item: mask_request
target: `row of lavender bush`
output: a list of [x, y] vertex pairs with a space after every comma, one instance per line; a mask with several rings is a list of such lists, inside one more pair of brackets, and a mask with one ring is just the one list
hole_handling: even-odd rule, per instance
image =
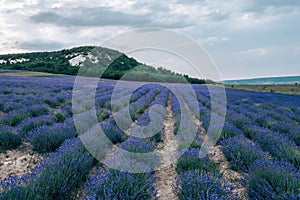
[[[237, 134], [233, 134], [227, 139], [221, 141], [222, 150], [229, 161], [232, 169], [248, 174], [248, 183], [246, 184], [250, 198], [257, 199], [295, 199], [299, 198], [299, 185], [300, 181], [299, 176], [299, 149], [295, 143], [297, 138], [295, 135], [298, 135], [296, 127], [299, 123], [295, 121], [299, 112], [296, 108], [299, 102], [295, 96], [284, 95], [271, 95], [267, 94], [267, 98], [263, 98], [261, 93], [230, 90], [227, 94], [228, 100], [226, 121], [224, 127], [226, 131], [226, 123], [233, 123]], [[198, 98], [200, 102], [207, 106], [204, 110], [208, 110], [201, 118], [204, 122], [204, 126], [208, 128], [208, 122], [207, 118], [214, 114], [209, 112], [210, 101], [207, 95], [208, 91], [198, 88]], [[279, 131], [282, 126], [282, 120], [289, 131]], [[280, 111], [286, 113], [286, 119], [281, 118], [278, 113]], [[280, 96], [281, 100], [285, 97], [285, 103], [279, 102], [276, 96]], [[239, 133], [243, 133], [247, 138]]]
[[[156, 180], [154, 172], [136, 173], [128, 172], [135, 168], [140, 169], [150, 170], [152, 166], [150, 165], [159, 163], [159, 157], [155, 157], [151, 160], [139, 155], [133, 157], [125, 155], [122, 151], [117, 150], [113, 153], [112, 158], [108, 158], [106, 162], [113, 163], [122, 163], [122, 170], [110, 169], [105, 167], [96, 171], [96, 173], [90, 176], [85, 184], [85, 199], [93, 200], [96, 199], [152, 199], [156, 196], [155, 180]], [[164, 106], [167, 104], [169, 91], [160, 87], [156, 87], [151, 89], [148, 93], [134, 103], [131, 108], [137, 117], [136, 125], [145, 126], [149, 125], [151, 118], [150, 120], [149, 110], [142, 115], [141, 111], [157, 104]], [[160, 140], [154, 139], [157, 137], [161, 138], [162, 131], [154, 135], [161, 135], [143, 139], [132, 136], [130, 136], [118, 146], [120, 148], [128, 152], [137, 153], [144, 153], [153, 152], [155, 147]], [[130, 129], [129, 132], [133, 131], [138, 127], [134, 125], [132, 126], [124, 126]], [[162, 121], [165, 113], [156, 113], [155, 117], [161, 117]], [[136, 167], [137, 163], [139, 167]]]

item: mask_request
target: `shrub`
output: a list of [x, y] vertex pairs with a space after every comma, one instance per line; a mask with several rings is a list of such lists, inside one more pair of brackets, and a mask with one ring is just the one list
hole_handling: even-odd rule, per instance
[[57, 112], [59, 113], [55, 113], [54, 116], [55, 119], [57, 123], [61, 123], [64, 122], [65, 118], [66, 120], [66, 117], [63, 113]]
[[125, 130], [129, 129], [132, 123], [132, 121], [133, 119], [128, 118], [127, 115], [127, 110], [125, 109], [123, 109], [121, 110], [112, 117], [111, 118], [110, 120], [113, 124], [117, 125], [120, 129]]
[[[61, 104], [65, 103], [66, 99], [63, 97], [57, 97], [57, 99], [56, 99], [59, 104]], [[59, 91], [59, 90], [58, 89], [58, 91]]]
[[211, 114], [210, 113], [206, 113], [201, 115], [200, 116], [200, 120], [202, 123], [203, 128], [207, 131], [210, 124]]
[[105, 110], [101, 109], [96, 111], [97, 117], [99, 122], [103, 121], [109, 118], [111, 113]]
[[51, 152], [58, 148], [66, 139], [68, 139], [72, 138], [76, 136], [76, 131], [74, 127], [72, 126], [67, 126], [64, 124], [56, 124], [52, 126], [43, 126], [39, 127], [28, 133], [27, 138], [30, 142], [33, 147], [33, 150], [37, 151], [40, 153], [44, 153]]
[[94, 176], [91, 176], [85, 186], [85, 192], [88, 194], [85, 199], [95, 200], [104, 198], [105, 199], [152, 199], [155, 197], [156, 191], [154, 187], [155, 179], [152, 173], [131, 173], [114, 170], [106, 170], [105, 172], [98, 170]]
[[116, 112], [117, 111], [120, 109], [120, 106], [115, 104], [109, 103], [105, 104], [104, 107], [106, 107], [106, 108]]
[[40, 117], [28, 118], [26, 119], [21, 122], [19, 126], [20, 128], [20, 133], [23, 135], [27, 133], [35, 128], [39, 127], [40, 126], [49, 126], [53, 124], [54, 124], [54, 118], [49, 116], [38, 116]]
[[230, 163], [231, 168], [234, 170], [248, 171], [254, 162], [258, 160], [262, 160], [266, 159], [266, 155], [263, 152], [257, 145], [253, 143], [243, 136], [241, 135], [242, 136], [237, 136], [232, 138], [223, 140], [221, 143], [222, 146], [221, 149]]
[[268, 151], [273, 156], [279, 159], [283, 159], [295, 165], [295, 166], [299, 166], [300, 162], [300, 152], [298, 147], [285, 135], [280, 134], [275, 132], [267, 131], [261, 131], [256, 134], [255, 134], [253, 139], [257, 142], [264, 151]]
[[146, 85], [142, 87], [137, 90], [131, 95], [130, 99], [130, 103], [137, 101], [138, 99], [144, 95], [149, 91], [149, 87]]
[[280, 121], [276, 121], [267, 128], [269, 128], [274, 131], [277, 132], [287, 134], [291, 133], [290, 132], [290, 125], [284, 122]]
[[12, 92], [13, 91], [6, 90], [2, 92], [4, 93], [2, 94], [11, 94]]
[[188, 171], [181, 174], [179, 179], [178, 179], [174, 190], [177, 194], [179, 200], [194, 199], [204, 200], [223, 199], [238, 199], [234, 196], [230, 196], [234, 187], [226, 183], [221, 179], [205, 171], [199, 170], [194, 170], [192, 171]]
[[199, 149], [189, 149], [178, 159], [176, 167], [176, 172], [179, 174], [188, 171], [197, 169], [212, 172], [217, 172], [217, 167], [209, 160], [207, 156], [203, 158], [200, 158], [199, 155], [200, 152]]
[[223, 129], [220, 136], [219, 141], [224, 139], [233, 137], [239, 135], [241, 135], [243, 132], [239, 129], [237, 128], [233, 125], [229, 123], [225, 122]]
[[101, 116], [100, 114], [102, 121], [108, 119], [111, 113], [107, 111], [103, 110], [102, 109]]
[[107, 111], [102, 111], [101, 116], [102, 120], [104, 120], [108, 119], [111, 113]]
[[10, 102], [6, 102], [3, 106], [1, 110], [6, 113], [7, 113], [14, 110], [19, 109], [25, 106], [23, 104], [9, 101]]
[[115, 144], [123, 142], [127, 137], [126, 135], [121, 129], [109, 122], [103, 122], [105, 123], [101, 123], [100, 125], [103, 131], [112, 143]]
[[27, 117], [29, 116], [28, 113], [12, 111], [12, 112], [9, 113], [2, 116], [2, 118], [0, 120], [0, 124], [5, 125], [12, 126], [16, 126], [18, 124]]
[[226, 117], [226, 120], [228, 120], [228, 122], [232, 124], [239, 129], [243, 130], [243, 127], [247, 125], [253, 125], [253, 121], [244, 115], [242, 114], [235, 113], [231, 111], [231, 112], [228, 113]]
[[191, 145], [190, 144], [190, 148], [196, 148], [200, 149], [202, 147], [203, 139], [199, 136], [201, 135], [197, 134], [194, 139]]
[[296, 145], [300, 146], [300, 127], [298, 126], [292, 126], [290, 130], [290, 133], [292, 138], [296, 144]]
[[159, 87], [154, 89], [151, 89], [148, 93], [143, 96], [136, 101], [130, 104], [130, 109], [129, 107], [130, 114], [133, 120], [135, 120], [139, 118], [146, 108], [147, 109], [150, 105], [151, 103], [158, 94], [160, 91]]
[[57, 108], [55, 107], [59, 106], [59, 102], [55, 99], [51, 99], [47, 98], [42, 101], [47, 104], [52, 108]]
[[268, 160], [270, 161], [259, 161], [254, 163], [250, 173], [249, 174], [249, 185], [248, 192], [250, 197], [254, 199], [265, 199], [280, 200], [284, 200], [288, 199], [295, 200], [300, 198], [299, 187], [300, 189], [300, 177], [299, 179], [300, 174], [296, 171], [292, 165], [283, 161], [274, 161]]
[[68, 140], [57, 150], [59, 151], [50, 154], [30, 172], [21, 177], [11, 176], [8, 178], [0, 181], [0, 188], [4, 189], [0, 193], [0, 199], [7, 200], [39, 199], [50, 200], [55, 199], [59, 200], [70, 199], [75, 199], [79, 188], [91, 169], [94, 161], [92, 156], [87, 152], [79, 139], [71, 139], [73, 140]]
[[144, 139], [131, 137], [125, 141], [126, 142], [121, 143], [118, 149], [114, 152], [112, 157], [105, 160], [105, 163], [109, 166], [119, 166], [116, 169], [123, 171], [132, 172], [132, 171], [139, 172], [146, 172], [142, 170], [151, 171], [157, 169], [160, 165], [160, 158], [157, 153], [153, 152], [154, 148], [150, 142], [146, 139]]
[[[164, 112], [159, 110], [152, 110], [151, 112], [151, 116], [150, 118], [150, 113], [149, 111], [143, 114], [138, 120], [134, 126], [131, 126], [130, 130], [130, 134], [134, 136], [139, 136], [137, 135], [143, 134], [153, 142], [155, 143], [162, 142], [163, 140], [163, 135], [162, 130], [161, 130], [163, 126], [164, 120]], [[158, 103], [161, 101], [157, 101], [161, 99], [157, 99], [156, 103]], [[157, 129], [157, 128], [161, 128], [161, 129]]]
[[137, 153], [143, 153], [152, 152], [154, 150], [152, 145], [145, 140], [131, 137], [128, 139], [120, 145], [121, 148], [126, 151]]
[[174, 131], [174, 134], [178, 134], [176, 133], [178, 132], [181, 121], [181, 111], [180, 104], [176, 96], [172, 93], [171, 98], [171, 107], [173, 114], [175, 122], [174, 127], [175, 125], [174, 129], [175, 127]]
[[21, 143], [21, 137], [17, 134], [16, 134], [9, 130], [9, 127], [3, 126], [1, 127], [0, 128], [0, 152], [12, 149], [18, 147]]
[[78, 134], [82, 134], [87, 132], [89, 130], [95, 125], [97, 125], [98, 122], [96, 117], [92, 111], [87, 111], [82, 113], [73, 115], [73, 118], [76, 125], [76, 129], [78, 133]]
[[66, 105], [62, 108], [62, 113], [67, 117], [71, 117], [73, 113], [72, 110], [72, 105], [68, 105], [70, 104]]
[[300, 127], [298, 126], [294, 126], [290, 124], [284, 122], [278, 121], [277, 122], [271, 125], [270, 128], [272, 130], [276, 132], [282, 133], [287, 135], [287, 136], [291, 137], [296, 144], [297, 145], [299, 146], [300, 144]]
[[252, 139], [253, 139], [254, 136], [261, 131], [265, 132], [269, 132], [269, 130], [268, 129], [262, 128], [258, 126], [252, 125], [246, 125], [248, 126], [244, 126], [243, 129], [244, 134], [247, 138]]
[[[225, 122], [223, 128], [219, 127], [223, 124], [219, 123], [215, 124], [212, 124], [210, 128], [211, 132], [210, 139], [218, 140], [218, 142], [224, 139], [233, 137], [242, 134], [242, 131], [239, 129], [238, 129], [233, 125], [227, 122]], [[221, 130], [221, 133], [218, 131]]]
[[31, 117], [35, 117], [47, 114], [49, 111], [49, 109], [47, 107], [43, 106], [31, 106], [27, 107], [23, 109], [25, 111], [23, 112], [29, 113], [29, 114]]
[[[157, 143], [165, 141], [164, 140], [164, 135], [162, 131], [160, 131], [153, 136], [149, 138], [150, 141], [154, 143]], [[151, 127], [148, 128], [151, 129]]]
[[3, 111], [4, 103], [2, 102], [0, 102], [0, 111]]

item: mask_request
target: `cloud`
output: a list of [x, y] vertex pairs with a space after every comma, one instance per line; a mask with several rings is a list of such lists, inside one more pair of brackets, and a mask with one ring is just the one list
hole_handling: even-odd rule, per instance
[[247, 1], [249, 2], [244, 5], [244, 11], [251, 12], [258, 14], [263, 14], [267, 12], [269, 8], [270, 9], [273, 9], [274, 13], [276, 11], [278, 15], [278, 11], [283, 12], [288, 12], [291, 10], [298, 9], [298, 8], [300, 5], [300, 1], [296, 0], [267, 0], [263, 1], [259, 0], [258, 0]]
[[18, 43], [19, 48], [26, 50], [54, 50], [64, 48], [66, 44], [58, 42], [50, 41], [45, 41], [37, 39], [29, 41]]
[[62, 26], [97, 26], [120, 25], [133, 25], [137, 26], [145, 23], [149, 23], [148, 17], [139, 17], [131, 14], [127, 14], [117, 11], [113, 11], [107, 8], [101, 7], [96, 8], [73, 8], [63, 13], [61, 9], [62, 14], [58, 14], [52, 11], [46, 12], [41, 12], [37, 14], [30, 17], [33, 22], [40, 23], [47, 23], [56, 24]]
[[203, 41], [199, 43], [205, 44], [212, 45], [217, 42], [224, 42], [229, 41], [229, 38], [227, 37], [218, 37], [212, 36], [207, 38]]
[[228, 13], [222, 12], [219, 10], [217, 10], [212, 12], [208, 15], [211, 20], [216, 22], [220, 22], [229, 18], [230, 16], [230, 14]]
[[154, 16], [150, 14], [133, 14], [115, 10], [107, 7], [96, 7], [92, 8], [88, 7], [76, 7], [78, 8], [62, 9], [56, 9], [52, 11], [40, 12], [36, 14], [31, 16], [30, 19], [35, 23], [44, 23], [55, 24], [61, 26], [79, 26], [83, 27], [108, 26], [129, 26], [133, 27], [154, 26], [160, 26], [172, 28], [188, 26], [189, 24], [183, 21], [184, 20], [178, 21], [172, 19], [167, 21], [163, 19], [158, 20], [154, 20]]
[[[98, 0], [79, 1], [71, 0], [64, 1], [60, 0], [45, 1], [41, 0], [17, 0], [13, 1], [3, 0], [0, 4], [0, 35], [1, 39], [0, 48], [0, 53], [8, 53], [44, 50], [51, 50], [83, 45], [101, 45], [104, 40], [133, 28], [150, 27], [158, 27], [169, 28], [184, 34], [202, 44], [218, 65], [227, 78], [231, 76], [248, 76], [252, 71], [263, 77], [263, 71], [270, 70], [264, 66], [281, 68], [291, 73], [299, 69], [299, 47], [300, 41], [299, 34], [300, 26], [298, 22], [300, 18], [300, 0], [253, 0], [245, 2], [238, 0], [227, 1], [219, 0], [177, 0], [157, 1], [117, 0], [112, 1]], [[245, 65], [249, 70], [245, 72]], [[283, 52], [283, 48], [288, 49]]]
[[268, 50], [265, 48], [255, 48], [257, 49], [252, 49], [241, 51], [234, 52], [233, 55], [240, 57], [242, 56], [243, 57], [258, 57], [263, 56], [268, 54]]

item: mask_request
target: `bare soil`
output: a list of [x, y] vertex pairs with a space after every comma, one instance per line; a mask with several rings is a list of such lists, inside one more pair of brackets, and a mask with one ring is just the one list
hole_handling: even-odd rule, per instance
[[0, 179], [3, 179], [9, 176], [10, 174], [20, 176], [28, 172], [38, 163], [42, 160], [41, 156], [35, 153], [34, 154], [28, 144], [23, 144], [22, 146], [17, 149], [13, 150], [9, 150], [4, 153], [0, 153], [0, 171], [1, 171], [0, 175]]
[[176, 195], [173, 191], [172, 186], [174, 186], [176, 182], [177, 174], [175, 170], [176, 164], [174, 161], [173, 156], [177, 149], [177, 143], [175, 139], [173, 138], [175, 137], [174, 132], [174, 120], [171, 108], [171, 94], [169, 97], [168, 104], [166, 110], [166, 116], [167, 114], [164, 124], [164, 132], [165, 136], [163, 144], [159, 144], [159, 148], [163, 148], [159, 151], [158, 151], [161, 157], [161, 161], [162, 163], [160, 168], [156, 172], [157, 181], [155, 185], [158, 190], [157, 193], [157, 198], [163, 200], [176, 200], [178, 199]]
[[243, 200], [250, 199], [247, 197], [247, 193], [246, 189], [236, 180], [239, 180], [243, 178], [241, 174], [229, 168], [229, 164], [224, 155], [222, 151], [220, 150], [221, 146], [217, 145], [218, 146], [211, 146], [208, 151], [208, 155], [211, 160], [216, 164], [218, 165], [220, 172], [225, 180], [229, 183], [235, 186], [235, 188], [232, 192], [238, 194], [239, 198], [239, 199]]

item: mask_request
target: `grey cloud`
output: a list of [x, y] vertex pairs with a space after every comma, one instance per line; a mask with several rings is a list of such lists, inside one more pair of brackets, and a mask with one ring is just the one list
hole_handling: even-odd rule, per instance
[[246, 12], [247, 11], [259, 14], [263, 14], [267, 9], [271, 8], [275, 8], [277, 12], [276, 14], [278, 14], [278, 12], [290, 12], [292, 8], [293, 9], [297, 9], [300, 5], [300, 1], [298, 0], [264, 0], [266, 1], [258, 0], [254, 0], [247, 3], [246, 3], [244, 8]]
[[63, 48], [65, 45], [65, 44], [57, 42], [44, 41], [42, 40], [37, 39], [35, 40], [27, 41], [23, 42], [19, 42], [15, 45], [18, 45], [19, 48], [26, 50], [54, 50]]
[[[209, 11], [208, 13], [194, 12], [196, 13], [183, 14], [177, 13], [176, 16], [178, 20], [179, 18], [182, 22], [181, 23], [185, 20], [185, 23], [190, 23], [191, 25], [195, 25], [199, 23], [209, 23], [220, 22], [229, 18], [231, 14], [228, 14], [226, 10], [218, 9], [217, 9], [215, 5], [210, 5], [207, 1], [203, 0], [189, 0], [185, 1], [181, 0], [176, 0], [178, 1], [168, 2], [158, 2], [154, 3], [152, 2], [150, 3], [138, 2], [133, 5], [133, 8], [138, 9], [146, 9], [151, 12], [149, 13], [153, 16], [159, 16], [161, 20], [162, 19], [168, 19], [174, 17], [176, 17], [171, 15], [173, 8], [179, 5], [185, 7], [193, 7], [197, 8], [206, 7], [210, 10]], [[198, 21], [188, 22], [187, 22], [191, 16], [195, 17], [197, 16]]]
[[45, 23], [56, 23], [60, 21], [62, 17], [57, 14], [53, 12], [42, 12], [40, 13], [39, 13], [31, 17], [31, 19], [35, 22], [42, 23], [40, 22]]
[[17, 9], [7, 9], [5, 10], [0, 12], [2, 14], [11, 14], [16, 13]]
[[250, 4], [252, 4], [254, 8], [265, 8], [270, 6], [277, 7], [294, 6], [300, 5], [300, 1], [298, 0], [267, 0], [263, 1], [259, 0], [252, 0]]
[[94, 8], [80, 7], [78, 8], [73, 8], [66, 10], [58, 10], [45, 12], [41, 12], [37, 14], [30, 17], [31, 20], [36, 23], [46, 23], [55, 24], [61, 26], [117, 26], [115, 25], [124, 26], [130, 26], [134, 27], [147, 26], [153, 26], [176, 27], [183, 27], [189, 25], [185, 23], [165, 23], [156, 22], [150, 14], [145, 14], [141, 15], [125, 13], [120, 11], [116, 11], [106, 7], [96, 7]]
[[125, 14], [121, 12], [109, 10], [109, 9], [101, 7], [96, 8], [74, 8], [69, 11], [67, 9], [66, 15], [62, 14], [58, 14], [54, 12], [42, 12], [35, 15], [30, 18], [35, 22], [42, 23], [51, 23], [56, 24], [62, 26], [95, 26], [118, 25], [133, 25], [133, 24], [137, 25], [145, 23], [149, 23], [149, 21], [133, 15], [129, 14]]
[[208, 15], [209, 18], [213, 21], [219, 22], [227, 19], [231, 16], [230, 15], [226, 13], [224, 13], [220, 11], [221, 12], [213, 12]]

